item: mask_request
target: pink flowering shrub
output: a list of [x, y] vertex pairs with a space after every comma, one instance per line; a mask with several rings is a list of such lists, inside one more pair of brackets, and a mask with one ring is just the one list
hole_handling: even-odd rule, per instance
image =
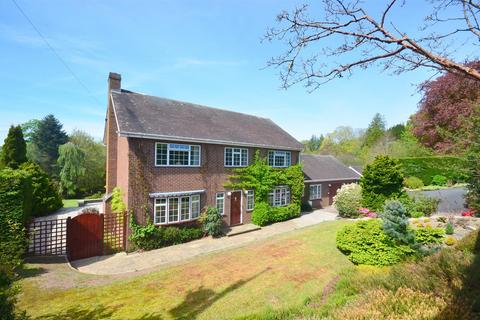
[[472, 211], [470, 210], [466, 211], [463, 211], [461, 214], [462, 216], [467, 217], [473, 217], [474, 215]]
[[363, 217], [376, 218], [378, 217], [378, 214], [375, 212], [371, 211], [367, 208], [360, 208], [358, 211], [360, 215], [365, 216]]

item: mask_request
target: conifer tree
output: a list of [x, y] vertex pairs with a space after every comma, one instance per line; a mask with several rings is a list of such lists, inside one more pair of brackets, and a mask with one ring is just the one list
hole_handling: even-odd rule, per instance
[[13, 169], [17, 169], [21, 164], [27, 161], [26, 154], [26, 144], [23, 135], [22, 130], [20, 126], [11, 126], [8, 133], [1, 150], [0, 159], [2, 167], [9, 167]]

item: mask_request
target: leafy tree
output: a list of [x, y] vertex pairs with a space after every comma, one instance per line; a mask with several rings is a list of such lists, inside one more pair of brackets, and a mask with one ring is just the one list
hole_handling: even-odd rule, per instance
[[[412, 117], [414, 134], [418, 137], [421, 143], [440, 152], [447, 153], [462, 153], [467, 150], [472, 140], [470, 134], [473, 129], [473, 122], [470, 118], [480, 115], [480, 111], [478, 107], [480, 102], [480, 81], [475, 80], [452, 73], [448, 73], [433, 80], [425, 82], [421, 87], [423, 95], [418, 112]], [[480, 70], [480, 61], [476, 61], [468, 65], [473, 69]]]
[[106, 152], [105, 147], [101, 142], [93, 140], [95, 139], [87, 133], [79, 130], [74, 130], [70, 136], [69, 140], [82, 151], [85, 155], [84, 168], [85, 166], [85, 174], [78, 179], [78, 189], [81, 194], [87, 195], [102, 191], [104, 190], [105, 180], [105, 174]]
[[2, 167], [6, 166], [15, 169], [27, 160], [26, 155], [26, 144], [23, 135], [22, 130], [20, 126], [11, 126], [9, 130], [8, 134], [4, 142], [1, 152], [0, 162]]
[[25, 140], [27, 143], [32, 141], [33, 137], [35, 133], [38, 129], [40, 125], [41, 121], [42, 120], [36, 119], [32, 119], [22, 124], [21, 125]]
[[404, 133], [406, 129], [406, 126], [402, 123], [391, 127], [387, 130], [387, 134], [396, 140], [401, 139], [401, 138]]
[[59, 154], [59, 146], [68, 142], [68, 137], [64, 130], [62, 125], [51, 113], [41, 120], [37, 128], [32, 135], [32, 143], [35, 145], [36, 153], [34, 161], [40, 165], [49, 175], [56, 175], [57, 171], [57, 161]]
[[308, 140], [304, 142], [304, 145], [305, 151], [313, 152], [319, 150], [322, 143], [324, 139], [324, 136], [322, 135], [318, 136], [314, 135], [312, 135], [312, 137]]
[[75, 145], [70, 142], [59, 147], [58, 165], [60, 169], [60, 192], [69, 196], [75, 195], [78, 189], [77, 185], [79, 180], [85, 173], [85, 155], [83, 151]]
[[392, 238], [401, 243], [408, 245], [414, 245], [415, 241], [413, 232], [409, 228], [409, 222], [406, 210], [400, 202], [396, 200], [386, 201], [383, 212], [380, 216], [383, 222], [383, 228], [385, 233]]
[[473, 137], [469, 151], [467, 155], [468, 165], [468, 181], [468, 186], [467, 184], [468, 191], [467, 198], [467, 202], [470, 208], [474, 211], [477, 216], [480, 216], [480, 117], [473, 118]]
[[361, 148], [361, 132], [357, 131], [350, 127], [346, 126], [342, 126], [337, 128], [330, 134], [326, 135], [319, 150], [319, 154], [328, 154], [333, 155], [339, 159], [343, 162], [347, 164], [360, 164], [359, 155]]
[[20, 169], [27, 172], [31, 176], [33, 193], [32, 206], [32, 216], [42, 216], [55, 211], [62, 207], [62, 200], [56, 185], [46, 173], [36, 164], [29, 162], [22, 164]]
[[372, 163], [367, 165], [362, 173], [363, 175], [360, 180], [360, 184], [362, 188], [362, 201], [364, 206], [373, 210], [382, 210], [385, 200], [393, 198], [397, 198], [402, 195], [403, 183], [404, 177], [400, 166], [396, 160], [384, 155], [378, 155]]
[[382, 138], [385, 134], [386, 129], [384, 128], [386, 127], [384, 118], [381, 114], [377, 113], [373, 118], [368, 127], [365, 133], [363, 147], [370, 147], [372, 146]]

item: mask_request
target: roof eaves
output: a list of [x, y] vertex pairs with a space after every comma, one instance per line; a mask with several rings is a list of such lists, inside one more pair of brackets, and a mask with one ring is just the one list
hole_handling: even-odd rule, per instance
[[303, 148], [289, 147], [288, 146], [272, 145], [258, 144], [243, 142], [239, 142], [224, 140], [202, 139], [190, 137], [184, 137], [163, 135], [143, 133], [122, 131], [118, 131], [119, 136], [129, 137], [136, 138], [153, 139], [172, 140], [170, 141], [186, 142], [205, 143], [210, 144], [231, 145], [248, 147], [269, 148], [288, 150], [299, 151]]
[[350, 178], [338, 178], [324, 179], [320, 179], [304, 180], [304, 182], [309, 182], [307, 183], [314, 182], [321, 182], [338, 181], [345, 181], [358, 180], [361, 178], [357, 177], [352, 177]]

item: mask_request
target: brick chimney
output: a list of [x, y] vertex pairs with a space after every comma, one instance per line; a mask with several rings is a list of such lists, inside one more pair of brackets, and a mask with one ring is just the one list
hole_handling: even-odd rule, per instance
[[110, 92], [112, 90], [120, 90], [121, 88], [121, 75], [117, 73], [111, 72], [109, 73], [108, 84], [108, 92]]
[[118, 138], [117, 133], [118, 129], [116, 123], [111, 96], [111, 90], [121, 90], [121, 75], [110, 71], [108, 79], [108, 108], [106, 122], [105, 138], [105, 142], [107, 151], [106, 172], [106, 192], [110, 193], [117, 184], [117, 158]]

